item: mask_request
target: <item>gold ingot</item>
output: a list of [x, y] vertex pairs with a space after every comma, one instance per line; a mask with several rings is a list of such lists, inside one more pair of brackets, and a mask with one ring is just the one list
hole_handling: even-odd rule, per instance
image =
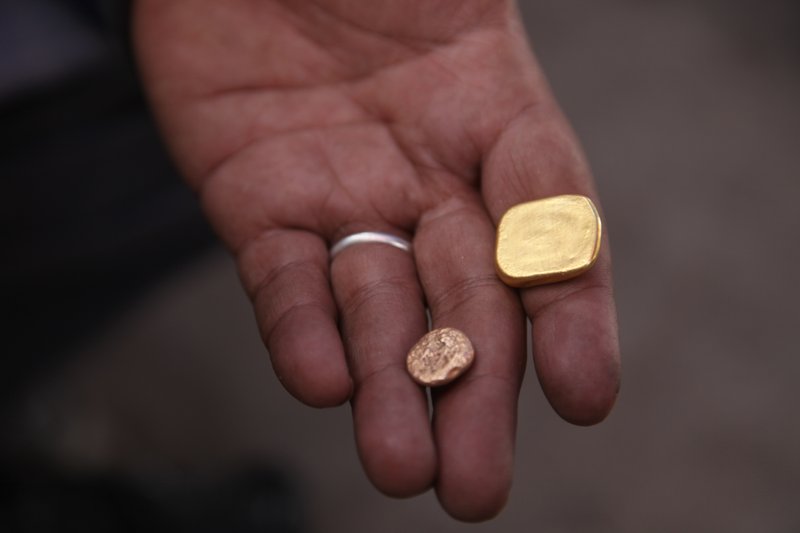
[[593, 267], [598, 255], [601, 241], [601, 221], [595, 206], [588, 197], [577, 195], [562, 195], [519, 204], [510, 208], [500, 220], [497, 231], [496, 270], [501, 280], [510, 286], [521, 288], [566, 280], [579, 275]]

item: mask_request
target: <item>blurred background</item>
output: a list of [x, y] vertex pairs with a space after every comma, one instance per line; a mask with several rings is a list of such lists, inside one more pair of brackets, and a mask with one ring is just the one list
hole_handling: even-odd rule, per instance
[[[606, 422], [593, 428], [570, 427], [550, 411], [530, 367], [521, 395], [515, 483], [507, 509], [492, 523], [465, 526], [445, 516], [431, 493], [405, 501], [385, 498], [370, 486], [357, 462], [348, 407], [316, 411], [296, 403], [275, 380], [230, 259], [216, 243], [162, 151], [132, 76], [121, 15], [110, 2], [25, 0], [0, 3], [0, 223], [2, 227], [2, 355], [0, 365], [0, 530], [51, 531], [66, 523], [123, 531], [160, 523], [182, 530], [349, 532], [465, 531], [610, 532], [800, 532], [800, 377], [798, 264], [800, 257], [800, 5], [793, 0], [523, 1], [522, 7], [535, 50], [586, 148], [597, 178], [612, 239], [623, 352], [623, 385], [617, 408]], [[62, 36], [71, 46], [54, 46]]]

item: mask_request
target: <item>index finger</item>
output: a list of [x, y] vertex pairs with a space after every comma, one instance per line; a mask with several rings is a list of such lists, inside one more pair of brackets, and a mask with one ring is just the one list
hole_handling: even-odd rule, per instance
[[[573, 423], [584, 425], [596, 423], [605, 418], [613, 406], [619, 387], [619, 347], [615, 307], [612, 292], [611, 261], [606, 228], [604, 223], [602, 243], [597, 261], [590, 271], [570, 280], [521, 290], [521, 295], [524, 307], [532, 322], [533, 357], [539, 381], [550, 403], [560, 416]], [[507, 209], [516, 204], [541, 198], [563, 194], [580, 194], [590, 197], [600, 209], [592, 178], [577, 142], [565, 120], [553, 103], [544, 104], [529, 108], [507, 126], [491, 149], [484, 163], [483, 197], [496, 224]]]

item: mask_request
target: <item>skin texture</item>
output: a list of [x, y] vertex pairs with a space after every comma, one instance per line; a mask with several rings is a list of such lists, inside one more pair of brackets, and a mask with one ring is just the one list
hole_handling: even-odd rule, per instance
[[[434, 487], [444, 509], [458, 520], [477, 521], [492, 518], [502, 509], [511, 487], [517, 398], [525, 364], [525, 316], [531, 317], [535, 369], [548, 399], [562, 418], [579, 425], [600, 422], [612, 408], [619, 385], [619, 357], [608, 248], [605, 243], [595, 268], [575, 280], [516, 292], [498, 281], [493, 264], [495, 225], [504, 211], [514, 204], [556, 194], [585, 194], [598, 202], [581, 150], [555, 102], [529, 48], [515, 6], [503, 1], [455, 0], [291, 0], [138, 0], [135, 5], [135, 39], [142, 77], [170, 150], [190, 185], [195, 188], [214, 227], [235, 256], [276, 373], [289, 392], [308, 405], [323, 407], [351, 401], [357, 447], [366, 473], [376, 487], [390, 496], [407, 497]], [[434, 327], [455, 327], [467, 333], [476, 348], [476, 363], [467, 375], [433, 394], [432, 419], [424, 390], [414, 383], [403, 368], [406, 351], [427, 331], [425, 308], [430, 309]], [[330, 263], [328, 246], [350, 233], [367, 230], [387, 231], [413, 240], [414, 255], [381, 244], [349, 247]]]

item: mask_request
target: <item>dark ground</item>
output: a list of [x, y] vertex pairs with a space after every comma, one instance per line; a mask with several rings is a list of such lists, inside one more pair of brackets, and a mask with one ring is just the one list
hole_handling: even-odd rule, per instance
[[515, 485], [507, 509], [496, 521], [473, 527], [454, 522], [440, 510], [432, 494], [405, 501], [384, 498], [368, 484], [356, 459], [348, 408], [320, 411], [300, 406], [282, 390], [272, 373], [229, 258], [217, 250], [154, 287], [104, 332], [84, 343], [62, 373], [44, 381], [29, 395], [21, 426], [35, 445], [72, 468], [123, 468], [142, 476], [179, 478], [254, 461], [280, 465], [294, 476], [304, 495], [313, 532], [503, 531], [572, 532], [800, 532], [800, 391], [798, 287], [800, 196], [800, 8], [795, 1], [615, 1], [591, 3], [565, 0], [526, 3], [524, 9], [537, 52], [585, 146], [599, 183], [614, 251], [624, 364], [623, 387], [617, 407], [607, 422], [592, 428], [571, 427], [552, 414], [529, 371], [521, 400]]

